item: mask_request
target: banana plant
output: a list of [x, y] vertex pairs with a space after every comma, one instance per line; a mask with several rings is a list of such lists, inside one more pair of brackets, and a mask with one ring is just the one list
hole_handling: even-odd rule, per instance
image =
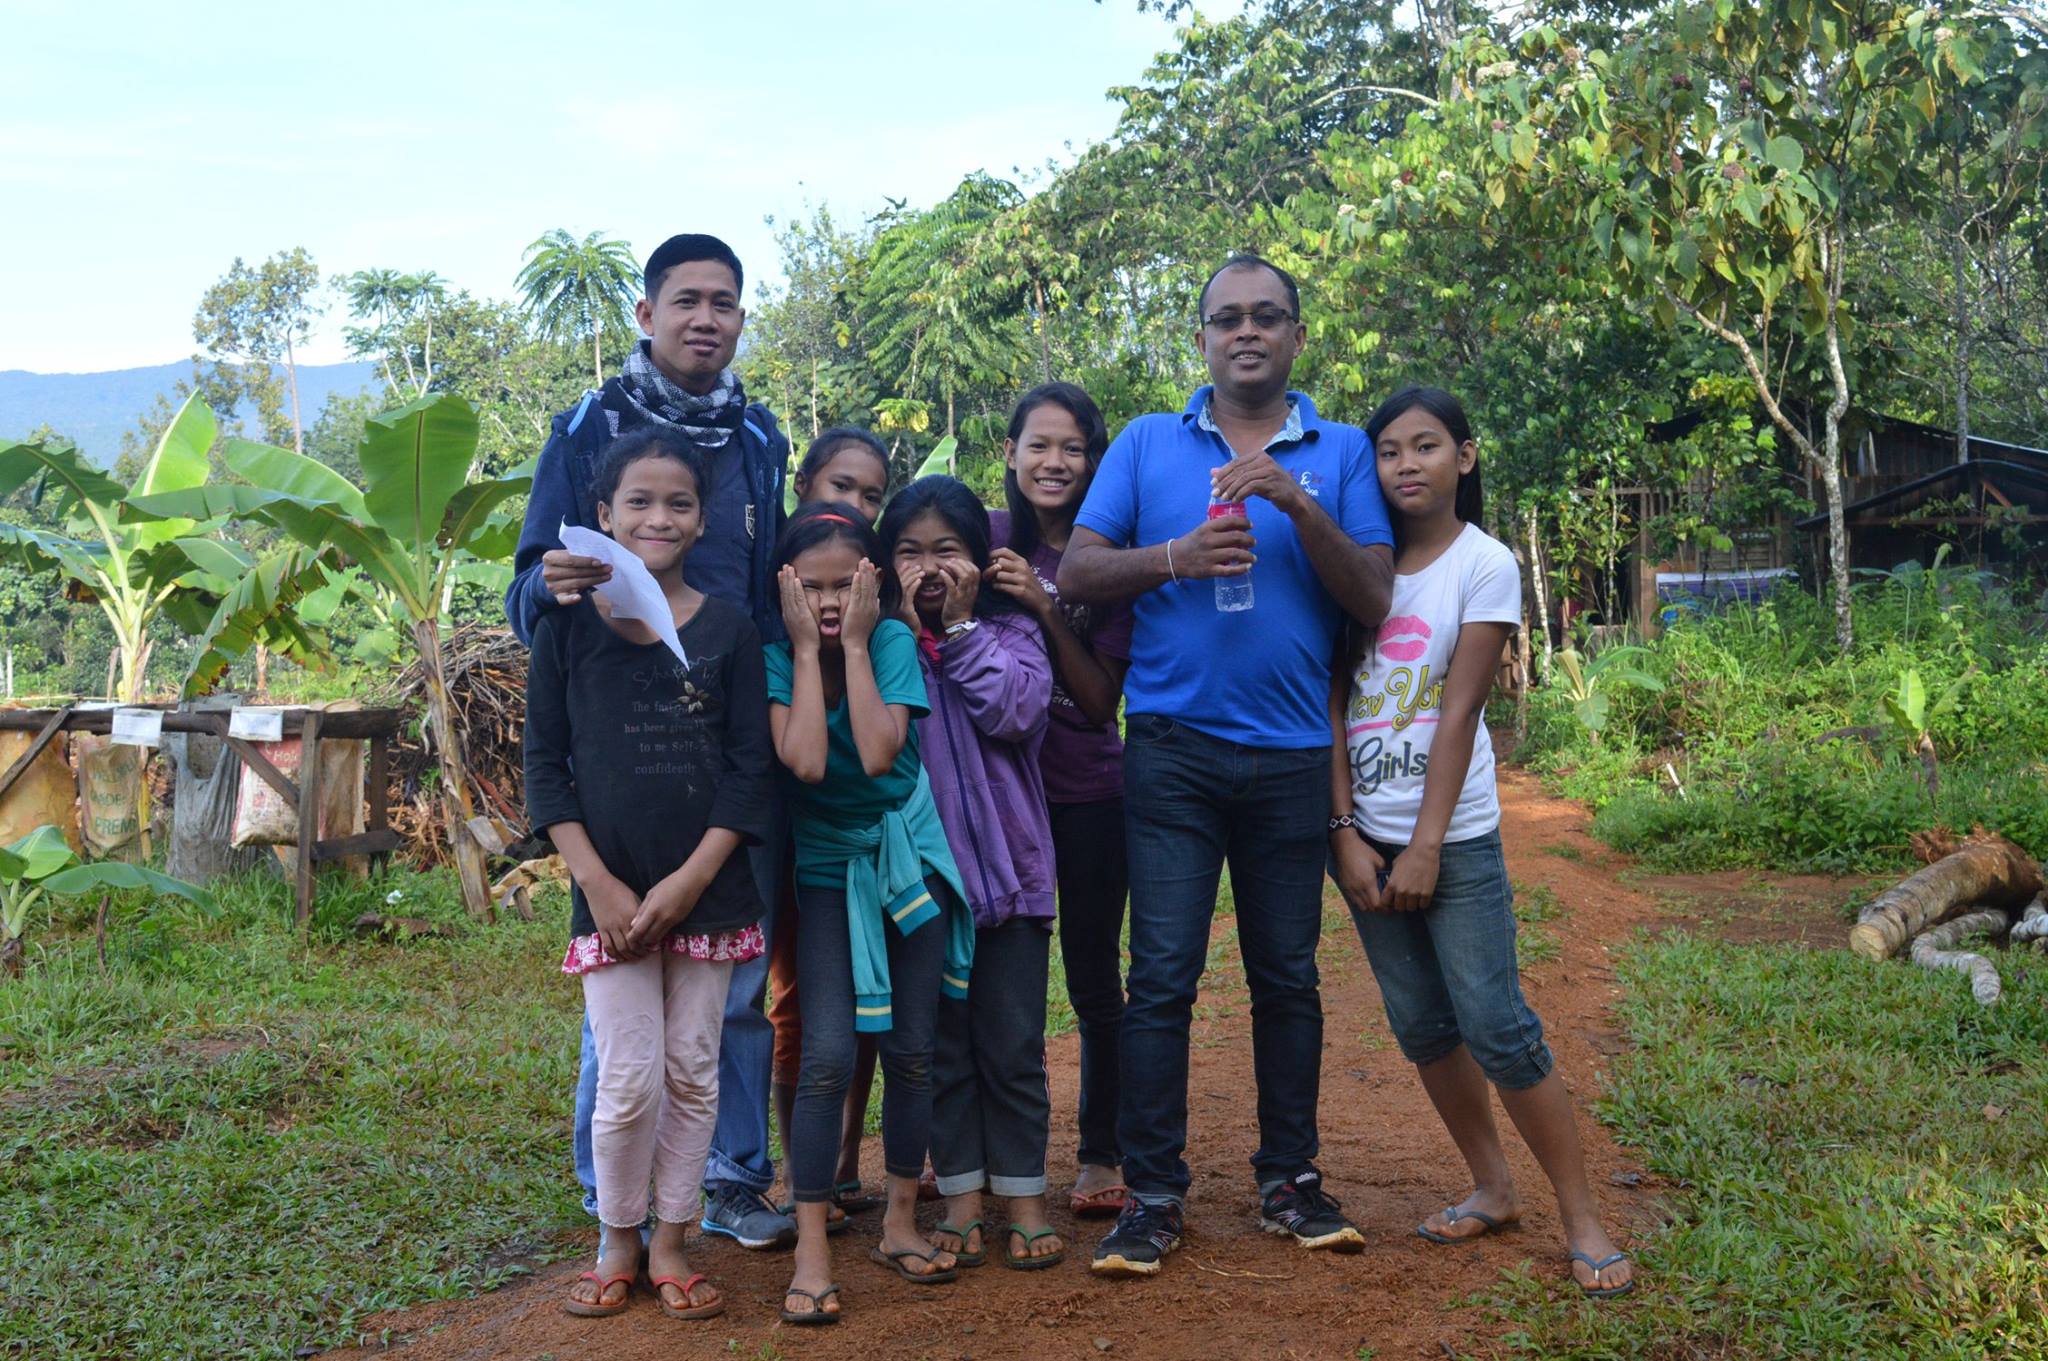
[[1931, 699], [1918, 669], [1909, 668], [1902, 672], [1894, 691], [1884, 696], [1883, 707], [1888, 726], [1907, 752], [1921, 762], [1924, 784], [1931, 804], [1938, 797], [1939, 763], [1932, 732], [1936, 724], [1953, 710], [1966, 685], [1974, 676], [1976, 668], [1974, 661], [1937, 696]]
[[131, 489], [90, 464], [69, 444], [55, 441], [12, 444], [0, 449], [0, 497], [34, 482], [38, 500], [53, 501], [54, 516], [68, 527], [68, 534], [0, 524], [0, 548], [21, 567], [33, 571], [57, 568], [73, 585], [73, 592], [98, 604], [113, 629], [121, 671], [117, 698], [132, 703], [143, 698], [150, 625], [195, 566], [185, 548], [193, 541], [207, 542], [198, 522], [175, 517], [144, 524], [123, 524], [119, 518], [122, 505], [132, 495], [162, 494], [204, 484], [216, 426], [212, 411], [193, 396], [177, 411]]
[[[203, 634], [200, 654], [209, 656], [218, 637], [246, 634], [304, 661], [319, 650], [318, 642], [279, 620], [279, 607], [308, 575], [303, 553], [275, 555], [258, 570], [249, 555], [218, 538], [213, 515], [156, 517], [138, 523], [127, 512], [134, 498], [185, 494], [205, 486], [218, 425], [211, 410], [194, 395], [174, 415], [131, 488], [91, 465], [69, 443], [48, 441], [12, 444], [0, 449], [0, 497], [32, 484], [37, 502], [48, 504], [67, 533], [0, 524], [0, 556], [29, 571], [56, 569], [69, 581], [72, 595], [97, 603], [113, 631], [119, 670], [117, 700], [132, 704], [144, 699], [152, 623], [162, 614], [187, 631]], [[138, 780], [136, 793], [147, 852], [147, 784]]]
[[71, 896], [96, 890], [146, 890], [159, 896], [172, 895], [186, 899], [211, 916], [218, 910], [213, 898], [200, 888], [140, 865], [117, 862], [81, 863], [56, 827], [44, 824], [8, 847], [0, 848], [0, 973], [19, 975], [29, 911], [47, 895]]
[[288, 450], [241, 440], [228, 442], [225, 463], [249, 485], [206, 485], [130, 501], [136, 516], [235, 517], [274, 525], [311, 553], [335, 555], [356, 567], [381, 595], [390, 619], [408, 634], [422, 663], [429, 729], [441, 763], [443, 806], [466, 905], [479, 919], [493, 917], [482, 848], [467, 829], [476, 809], [461, 738], [462, 720], [447, 691], [440, 634], [454, 584], [472, 570], [465, 564], [511, 556], [518, 530], [500, 511], [505, 501], [530, 489], [531, 477], [521, 474], [472, 481], [478, 426], [474, 407], [454, 394], [437, 393], [367, 421], [358, 453], [365, 483], [360, 489], [323, 464]]
[[1632, 645], [1605, 648], [1589, 660], [1575, 648], [1564, 648], [1556, 654], [1556, 674], [1581, 726], [1597, 741], [1610, 715], [1613, 688], [1630, 687], [1656, 692], [1663, 690], [1663, 681], [1632, 663], [1638, 658], [1648, 656], [1648, 649]]

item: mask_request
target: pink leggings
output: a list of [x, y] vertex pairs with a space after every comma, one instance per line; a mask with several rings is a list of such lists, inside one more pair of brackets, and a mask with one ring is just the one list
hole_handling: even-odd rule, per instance
[[599, 1071], [592, 1134], [600, 1221], [612, 1227], [637, 1227], [646, 1221], [652, 1180], [656, 1215], [665, 1222], [685, 1222], [698, 1216], [701, 1180], [716, 1121], [721, 1023], [733, 964], [704, 961], [663, 949], [640, 958], [606, 965], [583, 975], [586, 1006], [598, 1057]]

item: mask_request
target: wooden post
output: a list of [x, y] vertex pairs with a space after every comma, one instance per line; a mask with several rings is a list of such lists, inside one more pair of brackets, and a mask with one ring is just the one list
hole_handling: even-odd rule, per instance
[[[371, 739], [369, 768], [368, 811], [369, 828], [374, 831], [387, 829], [388, 823], [389, 738], [384, 734]], [[390, 861], [389, 851], [372, 855], [370, 859], [372, 875], [380, 875]]]
[[301, 735], [298, 806], [298, 858], [296, 868], [296, 922], [302, 930], [309, 921], [313, 895], [320, 816], [320, 780], [319, 737], [323, 712], [314, 708], [306, 713]]

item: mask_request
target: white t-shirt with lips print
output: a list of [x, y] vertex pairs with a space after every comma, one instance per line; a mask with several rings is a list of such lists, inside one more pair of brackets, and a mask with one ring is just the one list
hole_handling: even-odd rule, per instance
[[[1389, 615], [1354, 678], [1346, 719], [1355, 815], [1369, 836], [1400, 846], [1410, 842], [1421, 807], [1431, 747], [1439, 721], [1445, 679], [1464, 623], [1521, 623], [1521, 588], [1518, 566], [1509, 549], [1470, 523], [1442, 554], [1419, 572], [1395, 576]], [[1500, 818], [1492, 743], [1482, 714], [1464, 784], [1444, 838], [1447, 844], [1481, 836], [1497, 827]]]

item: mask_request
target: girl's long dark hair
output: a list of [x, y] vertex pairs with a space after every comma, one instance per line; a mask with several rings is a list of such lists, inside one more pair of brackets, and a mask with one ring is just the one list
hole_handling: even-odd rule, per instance
[[[1365, 425], [1369, 446], [1376, 453], [1378, 439], [1388, 425], [1410, 410], [1419, 408], [1440, 422], [1459, 448], [1472, 439], [1469, 421], [1459, 401], [1445, 389], [1425, 386], [1411, 386], [1399, 390], [1379, 405]], [[1460, 474], [1454, 497], [1454, 511], [1458, 519], [1476, 526], [1482, 526], [1483, 490], [1477, 454], [1470, 470]]]
[[[991, 560], [991, 527], [988, 513], [973, 492], [957, 479], [943, 475], [930, 475], [911, 482], [888, 503], [875, 529], [881, 541], [885, 577], [894, 585], [893, 551], [907, 525], [928, 511], [936, 514], [961, 538], [978, 572], [985, 572]], [[984, 577], [979, 585], [974, 611], [976, 616], [1012, 613], [1020, 608], [1013, 599], [992, 587]]]
[[[1083, 436], [1088, 478], [1092, 481], [1108, 445], [1107, 426], [1098, 406], [1080, 386], [1066, 382], [1051, 382], [1031, 388], [1019, 400], [1010, 417], [1006, 436], [1013, 443], [1021, 439], [1029, 414], [1038, 407], [1050, 403], [1060, 407], [1073, 417]], [[1010, 548], [1028, 560], [1041, 541], [1036, 508], [1023, 496], [1014, 468], [1005, 468], [1003, 485], [1010, 522]]]

